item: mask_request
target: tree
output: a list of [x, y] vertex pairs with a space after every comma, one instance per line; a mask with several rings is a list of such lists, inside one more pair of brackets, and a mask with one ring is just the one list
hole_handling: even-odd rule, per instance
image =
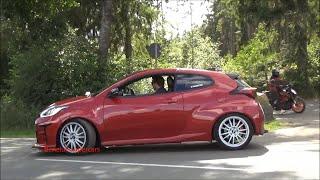
[[272, 69], [276, 67], [279, 54], [269, 49], [274, 45], [277, 40], [277, 33], [275, 30], [267, 31], [265, 25], [266, 24], [260, 24], [257, 31], [253, 37], [247, 44], [248, 45], [243, 46], [234, 58], [226, 56], [226, 61], [223, 65], [223, 70], [227, 72], [235, 72], [241, 75], [251, 85], [260, 89], [258, 90], [264, 89], [268, 80], [268, 74]]
[[214, 42], [218, 40], [221, 44], [220, 48], [222, 55], [230, 54], [233, 56], [237, 56], [238, 51], [247, 45], [253, 37], [260, 23], [264, 23], [267, 31], [275, 30], [278, 35], [278, 41], [271, 46], [267, 51], [279, 53], [278, 62], [278, 68], [283, 69], [287, 80], [292, 81], [297, 85], [307, 87], [305, 89], [310, 90], [310, 75], [308, 71], [310, 67], [309, 59], [307, 49], [307, 45], [313, 33], [316, 33], [319, 37], [319, 1], [309, 0], [292, 0], [288, 1], [282, 0], [261, 1], [249, 0], [238, 0], [234, 1], [228, 0], [217, 0], [213, 2], [213, 14], [208, 17], [206, 29], [206, 33], [211, 37]]
[[100, 32], [99, 39], [100, 59], [100, 66], [103, 66], [108, 60], [108, 51], [110, 47], [111, 37], [112, 16], [113, 10], [113, 0], [101, 0], [101, 15]]
[[209, 37], [205, 36], [201, 28], [197, 27], [191, 30], [193, 32], [188, 32], [182, 37], [177, 37], [169, 41], [167, 45], [164, 48], [163, 56], [158, 60], [161, 62], [167, 62], [162, 64], [166, 67], [181, 67], [188, 68], [211, 69], [221, 69], [221, 65], [222, 59], [219, 54], [220, 53], [218, 49], [218, 43], [212, 43]]

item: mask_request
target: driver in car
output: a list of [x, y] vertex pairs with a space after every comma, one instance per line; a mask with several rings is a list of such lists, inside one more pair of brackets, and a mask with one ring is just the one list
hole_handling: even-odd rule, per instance
[[155, 94], [167, 93], [165, 92], [167, 92], [165, 88], [164, 87], [164, 80], [162, 76], [155, 75], [157, 76], [153, 76], [152, 79], [152, 84], [154, 91], [155, 89]]

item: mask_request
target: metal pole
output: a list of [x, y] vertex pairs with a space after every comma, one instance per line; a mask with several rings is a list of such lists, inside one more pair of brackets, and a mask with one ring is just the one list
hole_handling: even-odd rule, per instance
[[192, 40], [191, 45], [191, 67], [194, 68], [194, 41], [193, 28], [192, 30], [193, 26], [193, 19], [192, 15], [193, 17], [192, 10], [192, 1], [190, 1], [190, 7], [191, 23], [191, 42]]
[[[156, 35], [158, 27], [158, 17], [156, 20], [155, 36], [155, 41], [157, 44], [157, 36]], [[155, 48], [155, 68], [157, 68], [157, 45]], [[159, 0], [157, 0], [157, 9], [159, 13]]]

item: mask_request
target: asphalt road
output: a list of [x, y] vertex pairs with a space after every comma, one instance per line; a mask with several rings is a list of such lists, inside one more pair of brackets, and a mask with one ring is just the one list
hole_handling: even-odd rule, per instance
[[64, 154], [55, 154], [41, 153], [31, 149], [34, 139], [1, 139], [1, 179], [319, 179], [319, 101], [308, 101], [306, 111], [302, 114], [296, 114], [292, 112], [287, 112], [284, 114], [274, 114], [279, 121], [284, 121], [289, 123], [289, 127], [261, 136], [254, 137], [250, 144], [246, 149], [237, 151], [227, 151], [219, 149], [215, 143], [211, 144], [204, 143], [157, 145], [109, 148], [97, 154], [91, 154], [76, 156], [72, 156]]

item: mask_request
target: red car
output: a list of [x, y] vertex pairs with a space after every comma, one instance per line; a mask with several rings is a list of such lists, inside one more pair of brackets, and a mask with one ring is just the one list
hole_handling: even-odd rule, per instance
[[46, 148], [60, 148], [70, 153], [79, 153], [82, 149], [106, 146], [114, 146], [159, 143], [176, 143], [190, 141], [206, 141], [211, 142], [215, 140], [221, 147], [232, 150], [240, 149], [248, 145], [253, 135], [262, 135], [264, 131], [264, 114], [260, 105], [255, 99], [256, 94], [255, 89], [248, 86], [245, 82], [225, 73], [205, 70], [185, 69], [157, 69], [137, 72], [121, 80], [97, 94], [72, 98], [57, 102], [51, 105], [41, 113], [39, 118], [35, 121], [37, 142], [34, 146], [41, 149]]

